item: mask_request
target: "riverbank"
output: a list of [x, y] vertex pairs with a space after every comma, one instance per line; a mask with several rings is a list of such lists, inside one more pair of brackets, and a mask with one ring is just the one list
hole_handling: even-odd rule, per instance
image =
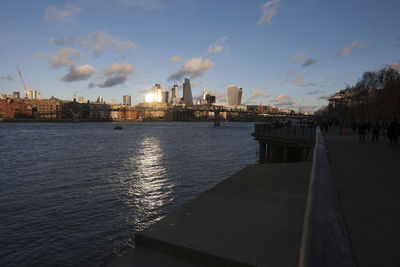
[[[168, 255], [168, 266], [181, 265], [184, 258], [202, 264], [224, 266], [228, 265], [273, 266], [295, 266], [298, 260], [307, 194], [307, 189], [311, 168], [311, 161], [299, 163], [250, 165], [240, 171], [190, 202], [185, 204], [158, 222], [136, 235], [136, 248], [131, 250], [124, 256], [116, 260], [111, 266], [147, 266], [149, 258], [153, 265], [161, 264], [165, 266], [164, 258]], [[149, 257], [142, 257], [145, 252]]]

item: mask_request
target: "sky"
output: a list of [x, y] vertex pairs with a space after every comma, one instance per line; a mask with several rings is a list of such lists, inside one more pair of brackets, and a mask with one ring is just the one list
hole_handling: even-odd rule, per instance
[[55, 97], [66, 100], [72, 100], [74, 92], [92, 102], [102, 95], [107, 102], [115, 101], [121, 104], [123, 95], [131, 95], [133, 104], [143, 102], [144, 94], [156, 83], [160, 83], [163, 89], [168, 90], [176, 83], [180, 85], [185, 77], [191, 79], [193, 97], [200, 97], [204, 86], [217, 95], [217, 102], [226, 102], [226, 87], [230, 85], [241, 86], [244, 90], [242, 103], [270, 105], [298, 110], [311, 111], [327, 104], [326, 98], [333, 93], [357, 82], [362, 73], [400, 62], [400, 1], [396, 0], [273, 0], [269, 1], [253, 0], [78, 0], [63, 1], [47, 0], [27, 1], [17, 0], [2, 0], [0, 11], [0, 93], [25, 92], [17, 70], [18, 66], [27, 87], [40, 91], [42, 98]]

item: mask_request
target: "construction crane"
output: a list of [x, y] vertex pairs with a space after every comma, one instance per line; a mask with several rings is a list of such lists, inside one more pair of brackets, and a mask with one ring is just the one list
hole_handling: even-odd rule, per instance
[[25, 84], [20, 71], [18, 67], [18, 65], [16, 65], [18, 73], [22, 82], [25, 92], [25, 98], [28, 99], [29, 89], [26, 88]]

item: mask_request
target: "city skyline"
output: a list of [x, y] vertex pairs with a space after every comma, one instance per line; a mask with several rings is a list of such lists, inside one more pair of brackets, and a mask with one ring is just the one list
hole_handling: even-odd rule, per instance
[[316, 0], [292, 1], [279, 0], [265, 1], [220, 1], [216, 3], [209, 1], [173, 0], [169, 1], [107, 0], [101, 1], [78, 0], [57, 2], [49, 1], [16, 3], [4, 0], [0, 20], [4, 27], [1, 46], [2, 60], [0, 67], [0, 93], [25, 92], [16, 68], [18, 64], [27, 87], [40, 91], [43, 98], [57, 97], [71, 100], [74, 93], [87, 99], [95, 99], [101, 94], [108, 103], [113, 99], [122, 103], [122, 95], [132, 95], [132, 105], [142, 102], [144, 94], [157, 83], [165, 90], [170, 91], [175, 83], [180, 84], [178, 96], [183, 96], [182, 85], [184, 77], [190, 78], [193, 98], [200, 98], [204, 84], [216, 97], [218, 102], [226, 102], [226, 88], [230, 85], [243, 87], [242, 104], [268, 104], [296, 109], [300, 106], [314, 110], [328, 103], [324, 100], [339, 89], [357, 82], [364, 71], [373, 71], [388, 64], [399, 64], [400, 36], [397, 30], [400, 22], [396, 13], [400, 6], [399, 1], [386, 1], [384, 5], [377, 1], [339, 1], [328, 3]]

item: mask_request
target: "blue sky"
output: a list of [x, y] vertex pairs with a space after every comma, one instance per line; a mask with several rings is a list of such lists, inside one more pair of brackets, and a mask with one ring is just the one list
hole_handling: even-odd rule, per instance
[[357, 81], [365, 71], [371, 71], [389, 64], [398, 64], [400, 59], [400, 0], [373, 1], [369, 0], [326, 1], [318, 0], [274, 0], [270, 1], [248, 0], [225, 1], [165, 0], [114, 0], [36, 1], [2, 0], [0, 12], [1, 33], [0, 46], [0, 93], [10, 93], [17, 90], [23, 93], [22, 85], [16, 70], [16, 64], [20, 67], [26, 85], [41, 92], [43, 98], [54, 96], [63, 99], [71, 99], [74, 92], [88, 100], [95, 100], [100, 94], [108, 101], [122, 102], [122, 94], [131, 95], [134, 103], [142, 102], [145, 91], [160, 82], [163, 89], [170, 89], [175, 82], [181, 84], [184, 77], [192, 78], [194, 97], [201, 94], [203, 84], [217, 95], [217, 101], [222, 103], [227, 85], [238, 85], [244, 88], [243, 102], [249, 104], [271, 104], [285, 107], [315, 109], [327, 103], [324, 97]]

